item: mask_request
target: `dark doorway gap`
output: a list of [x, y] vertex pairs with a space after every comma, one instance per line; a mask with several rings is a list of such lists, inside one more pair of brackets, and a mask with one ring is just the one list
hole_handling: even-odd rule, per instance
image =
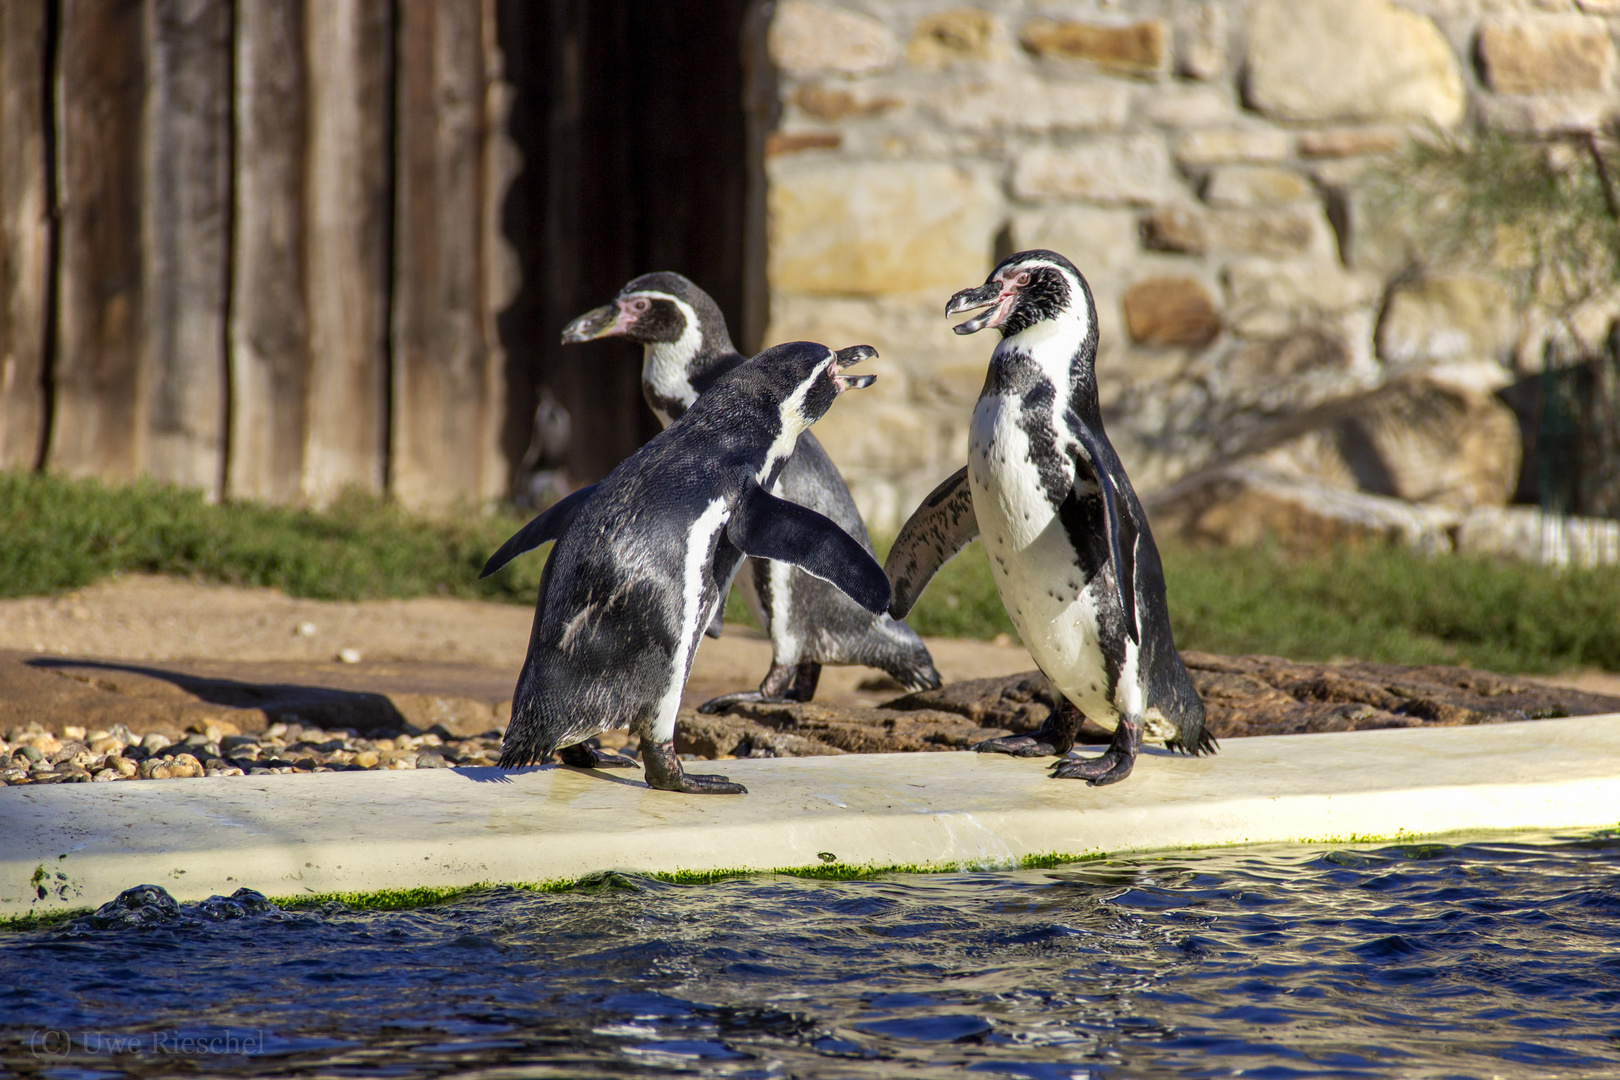
[[[507, 359], [508, 411], [502, 435], [503, 450], [516, 467], [530, 447], [535, 406], [543, 387], [569, 414], [569, 439], [563, 461], [537, 461], [533, 467], [561, 469], [574, 486], [599, 479], [659, 429], [639, 392], [640, 347], [613, 340], [563, 348], [558, 337], [567, 320], [606, 301], [632, 276], [660, 269], [684, 273], [715, 297], [737, 340], [743, 337], [748, 219], [748, 164], [741, 39], [748, 0], [712, 0], [699, 4], [651, 4], [636, 0], [497, 0], [497, 34], [514, 97], [507, 125], [523, 162], [502, 206], [501, 229], [518, 254], [522, 279], [516, 298], [497, 320]], [[529, 477], [514, 474], [513, 487], [521, 500]]]

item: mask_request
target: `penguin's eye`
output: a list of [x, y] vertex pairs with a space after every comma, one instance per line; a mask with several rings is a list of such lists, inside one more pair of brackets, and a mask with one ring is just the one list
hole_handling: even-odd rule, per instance
[[1021, 287], [1026, 286], [1032, 281], [1032, 275], [1027, 271], [1019, 273], [1015, 280], [1016, 285]]
[[638, 298], [633, 300], [630, 306], [632, 311], [638, 313], [645, 313], [650, 307], [650, 301], [645, 298]]

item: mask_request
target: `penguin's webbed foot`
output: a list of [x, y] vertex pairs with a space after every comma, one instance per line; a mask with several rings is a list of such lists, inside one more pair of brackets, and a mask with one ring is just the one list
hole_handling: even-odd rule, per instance
[[692, 794], [746, 794], [747, 790], [743, 785], [731, 782], [727, 776], [712, 774], [689, 774], [684, 772], [672, 742], [653, 743], [644, 739], [642, 743], [646, 782], [650, 788]]
[[747, 794], [746, 786], [729, 781], [727, 776], [716, 774], [693, 774], [683, 772], [668, 783], [662, 778], [656, 780], [649, 776], [647, 781], [649, 786], [656, 789], [691, 794]]
[[587, 743], [581, 743], [558, 749], [557, 755], [562, 764], [574, 767], [591, 769], [608, 768], [634, 768], [639, 764], [632, 758], [605, 750]]
[[1016, 735], [983, 741], [972, 748], [979, 752], [999, 752], [1021, 757], [1052, 756], [1066, 754], [1072, 747], [1083, 717], [1078, 708], [1066, 698], [1060, 696], [1056, 707], [1038, 731], [1032, 734]]
[[697, 711], [702, 714], [718, 714], [726, 712], [734, 705], [751, 702], [803, 702], [811, 700], [814, 696], [822, 666], [819, 662], [807, 661], [791, 666], [773, 662], [758, 691], [737, 692], [709, 699], [698, 706]]
[[705, 701], [697, 706], [696, 711], [701, 714], [711, 715], [724, 713], [730, 710], [734, 705], [765, 700], [764, 696], [757, 691], [745, 691], [718, 696]]
[[1130, 775], [1134, 765], [1134, 755], [1126, 755], [1113, 747], [1095, 758], [1078, 759], [1065, 759], [1053, 765], [1052, 778], [1065, 779], [1082, 779], [1092, 786], [1103, 786], [1121, 781]]
[[1131, 774], [1144, 734], [1144, 723], [1140, 717], [1122, 716], [1107, 750], [1097, 757], [1084, 759], [1067, 758], [1054, 764], [1051, 776], [1060, 779], [1082, 779], [1092, 786], [1103, 786], [1121, 781]]
[[974, 745], [971, 749], [981, 753], [1002, 753], [1018, 757], [1052, 756], [1058, 752], [1051, 743], [1043, 741], [1036, 735], [1025, 734], [1002, 737], [983, 741]]

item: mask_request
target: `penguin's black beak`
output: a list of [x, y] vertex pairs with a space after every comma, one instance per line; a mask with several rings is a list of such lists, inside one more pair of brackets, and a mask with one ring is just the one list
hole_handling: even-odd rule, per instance
[[575, 344], [624, 333], [627, 328], [623, 319], [621, 308], [615, 303], [594, 309], [578, 317], [564, 327], [561, 340], [563, 344]]
[[953, 331], [960, 335], [971, 334], [983, 329], [1000, 325], [1011, 311], [1012, 303], [1018, 296], [1017, 290], [993, 278], [982, 286], [963, 290], [955, 294], [947, 304], [945, 311], [947, 317], [980, 308], [989, 308], [974, 318], [955, 326]]
[[866, 345], [857, 345], [838, 350], [828, 371], [835, 385], [836, 393], [841, 393], [847, 390], [864, 388], [869, 386], [877, 379], [875, 374], [850, 377], [843, 374], [843, 368], [857, 364], [861, 361], [877, 357], [878, 353], [873, 347]]

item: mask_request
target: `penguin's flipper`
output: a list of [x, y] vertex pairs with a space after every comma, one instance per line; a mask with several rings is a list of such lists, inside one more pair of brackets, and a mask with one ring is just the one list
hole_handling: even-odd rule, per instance
[[489, 577], [517, 556], [561, 537], [579, 510], [584, 505], [597, 485], [593, 484], [582, 488], [561, 499], [529, 522], [510, 538], [491, 556], [479, 575], [480, 579]]
[[809, 508], [772, 496], [750, 477], [734, 503], [725, 536], [747, 556], [789, 563], [837, 587], [874, 615], [882, 613], [890, 605], [891, 591], [887, 577], [871, 554], [830, 519]]
[[928, 495], [902, 528], [886, 560], [885, 572], [893, 586], [893, 600], [888, 611], [895, 619], [902, 619], [909, 613], [934, 575], [980, 534], [967, 471], [966, 465], [939, 485]]
[[1126, 510], [1109, 466], [1113, 455], [1105, 450], [1106, 445], [1091, 428], [1070, 409], [1065, 411], [1065, 424], [1079, 451], [1077, 464], [1086, 468], [1076, 468], [1076, 482], [1085, 479], [1088, 472], [1101, 490], [1110, 555], [1115, 571], [1115, 580], [1129, 638], [1133, 643], [1140, 644], [1140, 633], [1136, 610], [1135, 577], [1136, 529]]
[[718, 640], [722, 635], [725, 609], [730, 592], [738, 572], [744, 564], [744, 559], [739, 557], [733, 561], [729, 573], [723, 569], [727, 554], [717, 550], [714, 565], [714, 573], [718, 583], [718, 602], [712, 617], [704, 632], [706, 636]]

